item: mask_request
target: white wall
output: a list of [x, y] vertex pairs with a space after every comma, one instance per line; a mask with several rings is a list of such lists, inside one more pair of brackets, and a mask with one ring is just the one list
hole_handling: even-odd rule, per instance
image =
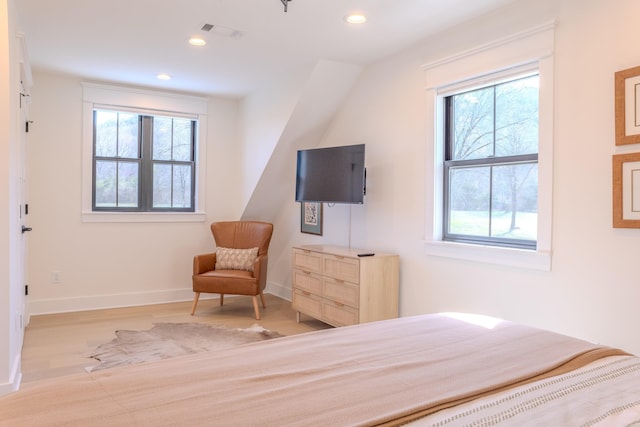
[[248, 202], [276, 146], [277, 146], [300, 96], [300, 88], [304, 86], [312, 71], [311, 66], [310, 69], [300, 70], [282, 77], [281, 79], [266, 87], [256, 91], [241, 101], [241, 119], [239, 136], [241, 151], [241, 172], [243, 204]]
[[[442, 311], [467, 311], [493, 315], [546, 328], [625, 349], [640, 355], [637, 327], [640, 323], [640, 283], [636, 269], [640, 230], [612, 229], [611, 155], [617, 152], [614, 142], [614, 72], [640, 64], [637, 47], [637, 20], [640, 15], [640, 3], [634, 0], [542, 0], [537, 2], [523, 1], [491, 15], [443, 33], [368, 68], [321, 142], [323, 146], [363, 142], [367, 144], [367, 196], [365, 205], [351, 208], [352, 226], [349, 234], [349, 209], [343, 206], [325, 209], [324, 236], [312, 242], [347, 245], [350, 233], [352, 247], [398, 252], [401, 259], [401, 316]], [[432, 208], [425, 200], [425, 180], [433, 165], [425, 164], [426, 150], [433, 150], [433, 137], [425, 133], [425, 101], [423, 65], [550, 21], [557, 21], [555, 56], [555, 103], [552, 272], [541, 272], [427, 256], [424, 252], [425, 211]], [[298, 234], [297, 241], [308, 241], [309, 237]], [[292, 234], [298, 233], [297, 225], [290, 226]], [[285, 277], [282, 272], [273, 272], [274, 276]]]
[[[34, 230], [30, 236], [29, 265], [30, 287], [29, 305], [31, 314], [142, 304], [192, 299], [191, 274], [193, 255], [211, 251], [214, 247], [209, 228], [210, 221], [224, 219], [237, 219], [241, 212], [237, 141], [238, 101], [219, 98], [209, 98], [206, 170], [207, 174], [206, 221], [190, 223], [82, 223], [81, 218], [81, 162], [82, 88], [80, 79], [34, 70], [31, 117], [34, 122], [30, 134], [29, 170], [30, 178], [30, 223]], [[52, 271], [60, 272], [60, 284], [52, 283]]]

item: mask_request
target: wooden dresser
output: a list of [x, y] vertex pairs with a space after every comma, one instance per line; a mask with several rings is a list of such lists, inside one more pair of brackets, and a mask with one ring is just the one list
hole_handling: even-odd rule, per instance
[[356, 256], [366, 251], [336, 246], [314, 245], [293, 247], [292, 252], [292, 297], [293, 307], [297, 312], [298, 322], [302, 313], [334, 326], [344, 326], [398, 317], [399, 283], [399, 256], [394, 254], [377, 253], [373, 256], [361, 257]]

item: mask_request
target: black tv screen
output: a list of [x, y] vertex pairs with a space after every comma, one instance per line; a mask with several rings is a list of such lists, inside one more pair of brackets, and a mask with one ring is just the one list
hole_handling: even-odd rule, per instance
[[365, 186], [365, 144], [303, 150], [298, 150], [297, 155], [296, 191], [295, 201], [300, 202], [314, 202], [364, 204]]

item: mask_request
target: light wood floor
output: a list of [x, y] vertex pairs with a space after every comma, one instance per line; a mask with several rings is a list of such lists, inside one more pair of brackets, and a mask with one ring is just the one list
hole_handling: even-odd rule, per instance
[[99, 345], [115, 338], [114, 332], [119, 329], [144, 330], [151, 328], [153, 323], [164, 322], [178, 323], [183, 322], [198, 322], [244, 328], [249, 327], [256, 323], [265, 328], [286, 335], [292, 335], [331, 327], [321, 322], [303, 315], [300, 323], [296, 323], [296, 316], [290, 302], [265, 293], [266, 308], [261, 308], [261, 320], [255, 320], [251, 297], [237, 296], [225, 296], [224, 306], [220, 307], [217, 299], [201, 300], [194, 316], [190, 316], [191, 302], [185, 302], [135, 307], [36, 316], [32, 316], [26, 329], [22, 354], [22, 362], [23, 384], [47, 378], [86, 372], [84, 368], [98, 364], [95, 360], [86, 356]]

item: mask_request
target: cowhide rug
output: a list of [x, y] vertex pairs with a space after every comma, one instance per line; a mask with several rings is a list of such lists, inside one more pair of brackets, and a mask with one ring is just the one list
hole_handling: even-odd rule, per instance
[[155, 323], [151, 329], [142, 331], [120, 330], [115, 331], [116, 338], [109, 342], [98, 346], [88, 357], [98, 360], [101, 364], [85, 368], [89, 372], [96, 371], [119, 366], [164, 359], [176, 356], [208, 351], [218, 350], [248, 343], [275, 338], [282, 336], [276, 332], [265, 329], [256, 324], [247, 329], [231, 328], [221, 325], [211, 325], [199, 323]]

